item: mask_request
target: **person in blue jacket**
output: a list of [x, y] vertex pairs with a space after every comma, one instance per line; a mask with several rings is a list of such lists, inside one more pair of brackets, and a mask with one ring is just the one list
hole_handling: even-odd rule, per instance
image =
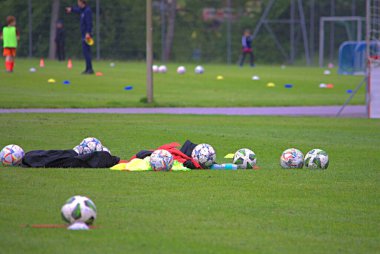
[[66, 7], [66, 11], [69, 15], [69, 13], [75, 13], [80, 14], [80, 26], [82, 42], [82, 48], [83, 52], [86, 62], [86, 69], [81, 74], [94, 74], [94, 71], [92, 65], [91, 46], [93, 42], [92, 35], [92, 13], [91, 9], [88, 5], [86, 0], [77, 0], [77, 6], [70, 7]]

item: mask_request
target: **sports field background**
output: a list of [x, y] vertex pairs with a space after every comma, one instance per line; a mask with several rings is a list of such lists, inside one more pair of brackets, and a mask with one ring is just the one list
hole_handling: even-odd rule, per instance
[[[108, 169], [29, 169], [0, 167], [0, 241], [1, 253], [260, 253], [378, 253], [380, 246], [380, 210], [379, 172], [380, 122], [374, 119], [295, 117], [222, 116], [91, 114], [21, 114], [0, 114], [0, 147], [13, 143], [20, 145], [26, 151], [41, 149], [71, 149], [86, 137], [95, 136], [116, 155], [126, 160], [141, 149], [153, 149], [163, 144], [176, 141], [182, 143], [188, 138], [196, 143], [210, 143], [216, 150], [218, 163], [228, 162], [223, 156], [244, 147], [251, 148], [257, 154], [259, 170], [208, 170], [185, 172], [121, 172]], [[202, 75], [194, 75], [192, 65], [186, 65], [188, 73], [180, 76], [174, 71], [179, 64], [168, 64], [169, 73], [155, 75], [155, 106], [196, 107], [319, 105], [341, 105], [348, 98], [347, 89], [353, 89], [362, 81], [363, 76], [338, 76], [334, 68], [329, 76], [323, 75], [324, 69], [304, 67], [259, 66], [254, 68], [219, 65], [204, 65], [206, 72]], [[14, 74], [0, 73], [0, 108], [127, 107], [142, 107], [147, 105], [139, 100], [145, 97], [145, 64], [136, 62], [115, 62], [116, 66], [111, 69], [109, 61], [96, 62], [94, 67], [105, 75], [99, 77], [81, 75], [83, 61], [74, 61], [74, 69], [68, 70], [65, 63], [45, 61], [46, 67], [38, 68], [38, 59], [18, 59]], [[87, 232], [72, 232], [63, 228], [51, 229], [36, 229], [23, 226], [35, 224], [63, 224], [60, 214], [61, 207], [68, 198], [76, 194], [89, 196], [98, 208], [97, 228]], [[326, 149], [331, 159], [328, 170], [284, 170], [279, 167], [280, 152], [291, 147], [296, 147], [305, 153], [314, 148]], [[364, 86], [351, 103], [365, 105]], [[319, 83], [333, 83], [334, 89], [320, 89]], [[268, 82], [276, 82], [276, 88], [266, 88]], [[224, 80], [216, 81], [216, 75], [224, 75]], [[259, 75], [260, 81], [251, 80], [252, 75]], [[295, 85], [292, 89], [283, 88], [287, 83]], [[63, 80], [69, 80], [71, 85], [62, 85]], [[38, 69], [35, 73], [28, 72], [31, 67]], [[53, 84], [46, 82], [51, 78], [57, 81]], [[124, 86], [133, 86], [132, 90], [124, 90]]]
[[[152, 106], [144, 103], [146, 96], [146, 68], [144, 62], [115, 62], [115, 68], [110, 67], [111, 61], [100, 61], [94, 63], [95, 72], [102, 72], [103, 76], [89, 76], [80, 74], [83, 68], [83, 61], [73, 60], [73, 70], [66, 69], [67, 62], [45, 61], [45, 68], [39, 68], [39, 59], [17, 59], [15, 73], [11, 74], [0, 72], [0, 91], [1, 97], [0, 108], [47, 108], [113, 107], [143, 107], [150, 106], [173, 107], [213, 107], [280, 106], [333, 105], [342, 105], [350, 95], [346, 90], [354, 90], [364, 77], [338, 75], [336, 69], [331, 70], [331, 75], [322, 75], [325, 69], [314, 67], [291, 67], [287, 66], [283, 69], [280, 65], [249, 67], [240, 68], [234, 65], [204, 65], [205, 73], [199, 76], [194, 73], [195, 64], [183, 64], [187, 69], [187, 73], [183, 75], [176, 74], [176, 68], [181, 64], [168, 64], [168, 74], [154, 74], [154, 98], [155, 102]], [[363, 86], [351, 102], [351, 105], [365, 104], [365, 86]], [[318, 87], [322, 83], [335, 85], [333, 89], [322, 89]], [[265, 85], [271, 81], [277, 85], [273, 88], [269, 88]], [[251, 80], [254, 75], [260, 76], [259, 82]], [[287, 84], [292, 84], [294, 88], [288, 89], [283, 87]], [[53, 84], [48, 83], [48, 79], [53, 79], [57, 82]], [[70, 81], [71, 85], [62, 85], [65, 80]], [[31, 73], [29, 69], [34, 67], [38, 71]], [[215, 78], [220, 75], [224, 76], [223, 81]], [[132, 86], [133, 90], [123, 90], [128, 86]]]

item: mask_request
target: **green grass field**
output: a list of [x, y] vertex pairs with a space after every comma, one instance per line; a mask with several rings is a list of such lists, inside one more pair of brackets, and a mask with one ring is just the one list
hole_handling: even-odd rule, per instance
[[[336, 69], [332, 70], [332, 74], [328, 76], [323, 75], [323, 69], [314, 67], [287, 67], [283, 69], [278, 66], [259, 66], [255, 68], [220, 65], [205, 65], [205, 74], [196, 76], [193, 72], [195, 65], [186, 64], [187, 70], [186, 75], [178, 75], [175, 68], [180, 64], [168, 64], [168, 74], [157, 74], [154, 78], [155, 106], [172, 107], [199, 107], [262, 106], [320, 105], [342, 105], [349, 96], [346, 90], [355, 88], [363, 78], [362, 76], [344, 76], [336, 74]], [[73, 70], [67, 70], [65, 62], [45, 61], [46, 68], [38, 68], [39, 59], [17, 59], [15, 73], [11, 74], [0, 72], [0, 108], [23, 108], [28, 107], [41, 108], [45, 107], [54, 108], [70, 107], [74, 108], [83, 107], [143, 107], [148, 105], [143, 102], [146, 97], [145, 64], [136, 62], [117, 62], [114, 68], [110, 67], [110, 61], [94, 62], [95, 70], [104, 73], [102, 77], [80, 75], [84, 64], [82, 60], [75, 60]], [[364, 86], [350, 104], [365, 104], [365, 90]], [[319, 83], [334, 83], [334, 89], [319, 89]], [[277, 87], [271, 88], [265, 87], [268, 82], [274, 82]], [[251, 80], [252, 75], [257, 75], [262, 79], [258, 81]], [[293, 89], [285, 89], [284, 84], [294, 84]], [[57, 80], [56, 84], [50, 84], [46, 81], [51, 78]], [[29, 73], [30, 67], [36, 67], [37, 73]], [[128, 91], [124, 90], [124, 86], [133, 86], [133, 90]], [[72, 85], [62, 85], [63, 80], [69, 80]], [[224, 75], [224, 80], [216, 80], [217, 75]]]
[[[216, 148], [219, 162], [224, 162], [223, 155], [243, 147], [250, 147], [256, 152], [261, 170], [233, 171], [150, 172], [140, 173], [117, 172], [106, 169], [36, 169], [0, 168], [1, 197], [0, 202], [0, 253], [355, 253], [380, 253], [380, 204], [379, 173], [380, 121], [365, 119], [211, 116], [44, 114], [1, 114], [0, 119], [1, 136], [0, 146], [12, 143], [20, 144], [25, 150], [40, 149], [60, 149], [71, 148], [88, 136], [98, 137], [116, 155], [126, 159], [141, 149], [154, 148], [166, 142], [191, 140], [195, 142], [208, 142]], [[61, 224], [60, 209], [67, 198], [76, 194], [89, 195], [98, 207], [97, 229], [86, 232], [71, 232], [65, 229], [44, 229], [22, 228], [22, 224]], [[330, 167], [326, 170], [284, 170], [279, 167], [279, 156], [284, 149], [295, 146], [305, 152], [313, 148], [324, 148], [330, 155]], [[36, 105], [47, 106], [55, 100], [47, 100], [37, 105], [38, 100], [34, 98]], [[40, 74], [43, 81], [48, 75], [36, 73], [31, 83]], [[58, 106], [70, 106], [69, 102]], [[83, 80], [93, 80], [85, 76]]]

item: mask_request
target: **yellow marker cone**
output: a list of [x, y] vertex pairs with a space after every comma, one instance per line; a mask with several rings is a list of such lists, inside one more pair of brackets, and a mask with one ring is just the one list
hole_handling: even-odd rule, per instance
[[225, 154], [224, 158], [229, 159], [234, 158], [234, 154], [232, 153], [230, 153], [226, 155]]

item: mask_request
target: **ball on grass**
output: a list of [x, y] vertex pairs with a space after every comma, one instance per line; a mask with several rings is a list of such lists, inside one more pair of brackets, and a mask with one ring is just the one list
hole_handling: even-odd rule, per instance
[[286, 169], [293, 168], [302, 168], [304, 164], [304, 157], [303, 153], [299, 150], [294, 148], [289, 148], [291, 149], [286, 149], [282, 154], [280, 158], [280, 163], [281, 167]]
[[201, 66], [199, 65], [195, 67], [194, 72], [197, 74], [203, 74], [204, 72], [204, 68]]
[[7, 166], [16, 166], [20, 165], [25, 154], [23, 149], [19, 146], [17, 145], [11, 144], [6, 146], [0, 151], [0, 161], [2, 165]]
[[164, 65], [160, 65], [162, 66], [159, 66], [158, 72], [161, 73], [166, 73], [167, 71], [167, 67]]
[[329, 164], [329, 159], [328, 155], [324, 150], [318, 149], [313, 149], [307, 153], [305, 157], [305, 166], [310, 169], [327, 169]]
[[185, 74], [186, 70], [187, 69], [183, 66], [179, 66], [177, 69], [177, 73], [180, 74]]
[[161, 149], [160, 149], [153, 152], [150, 157], [150, 164], [153, 170], [156, 171], [167, 171], [171, 170], [172, 167], [174, 162], [174, 159], [172, 155], [169, 151]]
[[198, 162], [202, 168], [209, 168], [215, 163], [216, 157], [216, 153], [214, 149], [211, 145], [202, 143], [204, 144], [200, 144], [195, 147], [192, 152], [192, 158]]
[[239, 166], [238, 167], [238, 168], [243, 169], [252, 169], [256, 164], [256, 157], [255, 153], [251, 150], [246, 148], [241, 148], [243, 149], [240, 149], [234, 154], [233, 163]]
[[77, 195], [68, 199], [61, 209], [61, 216], [64, 221], [70, 224], [81, 222], [90, 225], [95, 221], [97, 213], [95, 204], [92, 200], [84, 196]]

